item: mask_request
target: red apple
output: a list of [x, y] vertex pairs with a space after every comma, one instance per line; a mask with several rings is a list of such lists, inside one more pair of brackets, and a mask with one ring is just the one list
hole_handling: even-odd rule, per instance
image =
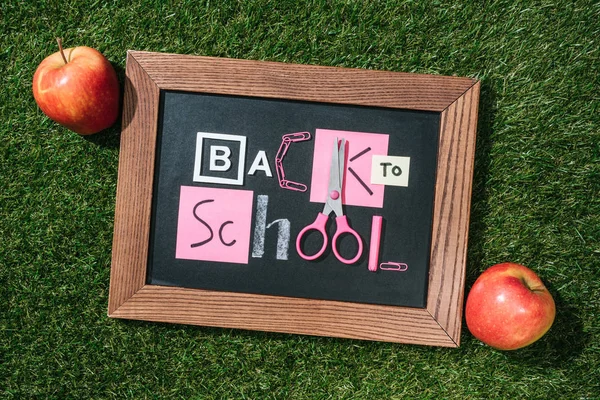
[[538, 340], [550, 329], [555, 317], [555, 304], [553, 298], [540, 279], [533, 271], [522, 265], [507, 262], [492, 266], [481, 274], [474, 284], [467, 298], [465, 314], [468, 328], [475, 337], [488, 345], [501, 350], [512, 350], [524, 347]]
[[109, 61], [99, 51], [85, 46], [63, 49], [59, 38], [59, 51], [45, 58], [38, 67], [33, 78], [33, 94], [38, 105], [45, 114], [56, 122], [79, 134], [84, 135], [96, 133], [111, 126], [117, 119], [119, 112], [119, 85], [116, 73]]

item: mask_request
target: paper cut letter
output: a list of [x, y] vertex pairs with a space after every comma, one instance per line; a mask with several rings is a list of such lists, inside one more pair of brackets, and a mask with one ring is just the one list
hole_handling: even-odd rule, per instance
[[180, 193], [179, 210], [176, 241], [176, 258], [181, 259], [247, 264], [249, 255], [251, 232], [252, 206], [254, 195], [252, 191], [201, 187], [182, 186]]
[[265, 150], [260, 150], [254, 160], [248, 172], [248, 175], [254, 175], [258, 169], [259, 170], [264, 171], [267, 177], [271, 177], [273, 176], [270, 168], [266, 154]]
[[231, 167], [232, 164], [230, 158], [231, 154], [231, 150], [228, 146], [223, 146], [212, 145], [210, 148], [210, 160], [209, 169], [212, 171], [228, 171]]
[[407, 187], [409, 182], [409, 177], [410, 157], [389, 156], [379, 155], [373, 155], [372, 160], [371, 178], [370, 182], [374, 184], [396, 186]]
[[265, 236], [266, 230], [275, 224], [278, 224], [277, 248], [276, 255], [276, 260], [287, 260], [289, 252], [290, 232], [290, 222], [286, 219], [278, 219], [268, 224], [266, 223], [268, 206], [268, 195], [257, 195], [256, 221], [255, 224], [253, 248], [252, 255], [253, 258], [262, 258], [264, 254]]
[[199, 182], [236, 185], [243, 185], [244, 180], [246, 145], [247, 138], [245, 136], [202, 132], [197, 132], [196, 149], [193, 171], [193, 182]]
[[344, 181], [344, 193], [343, 204], [349, 205], [378, 208], [383, 208], [385, 186], [373, 184], [371, 180], [372, 164], [371, 160], [374, 154], [388, 154], [389, 135], [385, 134], [321, 129], [316, 129], [310, 197], [310, 202], [325, 202], [328, 192], [328, 175], [322, 172], [330, 170], [332, 143], [335, 138], [346, 138], [348, 159], [346, 165]]

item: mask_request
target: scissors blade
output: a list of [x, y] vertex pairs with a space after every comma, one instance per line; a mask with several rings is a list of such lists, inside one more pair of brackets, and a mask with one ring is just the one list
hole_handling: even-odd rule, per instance
[[342, 139], [342, 147], [339, 146], [338, 138], [336, 136], [332, 153], [327, 198], [323, 213], [327, 215], [332, 211], [338, 216], [343, 215], [342, 208], [342, 192], [341, 192], [344, 167], [345, 143], [345, 139]]
[[338, 180], [340, 190], [340, 194], [341, 194], [341, 190], [342, 188], [345, 170], [345, 161], [346, 139], [342, 138], [338, 152], [338, 161], [339, 171]]
[[340, 183], [339, 168], [339, 144], [337, 136], [334, 140], [334, 146], [332, 150], [332, 154], [331, 161], [328, 188], [330, 194], [332, 190], [337, 190], [341, 187]]

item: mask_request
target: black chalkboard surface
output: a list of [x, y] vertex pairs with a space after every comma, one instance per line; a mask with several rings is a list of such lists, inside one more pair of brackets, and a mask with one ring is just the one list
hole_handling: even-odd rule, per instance
[[[434, 195], [440, 126], [440, 112], [434, 112], [175, 91], [161, 89], [160, 94], [148, 264], [147, 284], [236, 292], [424, 308], [426, 304]], [[345, 175], [345, 187], [350, 190], [354, 201], [345, 202], [344, 211], [351, 225], [361, 236], [364, 247], [362, 257], [352, 265], [342, 264], [329, 249], [316, 261], [305, 261], [296, 252], [295, 240], [301, 229], [312, 222], [323, 207], [323, 201], [317, 202], [316, 186], [326, 181], [329, 169], [319, 167], [328, 157], [333, 144], [331, 137], [348, 138], [346, 166], [353, 170]], [[393, 176], [392, 166], [368, 162], [374, 156], [403, 157], [409, 168], [394, 170], [408, 178], [403, 186], [374, 184], [368, 167], [385, 169], [386, 176]], [[368, 270], [372, 218], [377, 215], [384, 217], [378, 262], [404, 266], [405, 270]], [[286, 178], [307, 187], [306, 192], [282, 188], [278, 179], [276, 158], [281, 151], [283, 135], [308, 131], [309, 139], [290, 143], [282, 162]], [[351, 238], [343, 238], [340, 244], [341, 254], [354, 254], [357, 246]], [[311, 234], [305, 244], [308, 254], [320, 248], [319, 238]], [[336, 229], [333, 214], [328, 226], [330, 239]]]

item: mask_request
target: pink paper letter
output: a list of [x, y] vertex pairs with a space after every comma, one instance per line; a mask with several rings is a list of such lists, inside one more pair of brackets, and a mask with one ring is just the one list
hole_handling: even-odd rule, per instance
[[246, 190], [222, 189], [201, 187], [181, 186], [176, 249], [176, 258], [183, 259], [226, 262], [244, 264], [248, 264], [252, 212], [253, 192]]

